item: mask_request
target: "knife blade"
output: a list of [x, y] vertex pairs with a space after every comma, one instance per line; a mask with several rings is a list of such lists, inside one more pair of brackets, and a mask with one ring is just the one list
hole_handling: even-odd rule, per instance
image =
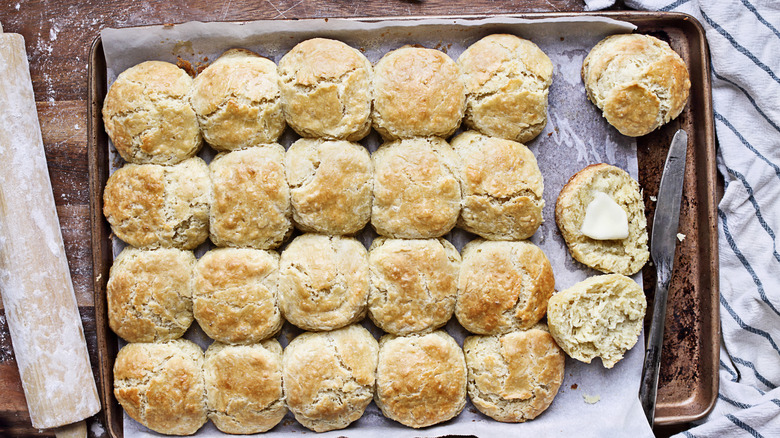
[[650, 329], [648, 335], [639, 394], [640, 402], [651, 427], [653, 426], [662, 346], [667, 303], [668, 289], [673, 269], [674, 255], [676, 246], [687, 150], [687, 133], [683, 130], [678, 130], [674, 135], [663, 170], [658, 193], [651, 238], [651, 256], [657, 271], [657, 279], [654, 298], [654, 305]]

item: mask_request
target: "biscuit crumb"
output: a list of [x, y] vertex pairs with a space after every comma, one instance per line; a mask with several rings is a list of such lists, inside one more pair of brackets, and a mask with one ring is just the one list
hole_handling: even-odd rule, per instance
[[574, 390], [578, 389], [578, 385], [576, 383], [571, 385], [571, 389]]
[[677, 233], [677, 238], [681, 243], [686, 237], [686, 235], [681, 233]]
[[651, 196], [649, 197], [652, 202], [656, 202], [657, 201], [657, 197], [655, 196]]
[[599, 402], [600, 400], [600, 396], [598, 395], [593, 395], [583, 394], [583, 398], [586, 404], [594, 404]]

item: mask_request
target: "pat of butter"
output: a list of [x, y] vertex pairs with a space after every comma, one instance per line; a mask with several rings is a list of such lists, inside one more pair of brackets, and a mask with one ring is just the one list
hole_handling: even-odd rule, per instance
[[581, 228], [581, 232], [592, 239], [603, 240], [623, 239], [629, 237], [627, 213], [609, 196], [602, 192], [595, 192], [594, 199], [587, 205], [584, 220]]

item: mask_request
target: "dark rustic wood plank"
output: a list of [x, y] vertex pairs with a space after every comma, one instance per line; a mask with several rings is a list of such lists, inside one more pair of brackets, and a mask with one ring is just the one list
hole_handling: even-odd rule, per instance
[[56, 101], [54, 102], [38, 102], [37, 108], [55, 199], [56, 205], [89, 205], [88, 169], [87, 162], [87, 101]]

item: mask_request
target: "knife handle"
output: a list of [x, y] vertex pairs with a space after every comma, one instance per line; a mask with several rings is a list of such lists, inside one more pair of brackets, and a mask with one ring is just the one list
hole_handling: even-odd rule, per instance
[[645, 356], [639, 393], [640, 402], [651, 427], [653, 426], [661, 357], [665, 322], [665, 318], [658, 316], [666, 314], [668, 290], [671, 274], [669, 266], [661, 263], [657, 268], [657, 281], [655, 289], [653, 313], [650, 330], [648, 334], [648, 342]]

